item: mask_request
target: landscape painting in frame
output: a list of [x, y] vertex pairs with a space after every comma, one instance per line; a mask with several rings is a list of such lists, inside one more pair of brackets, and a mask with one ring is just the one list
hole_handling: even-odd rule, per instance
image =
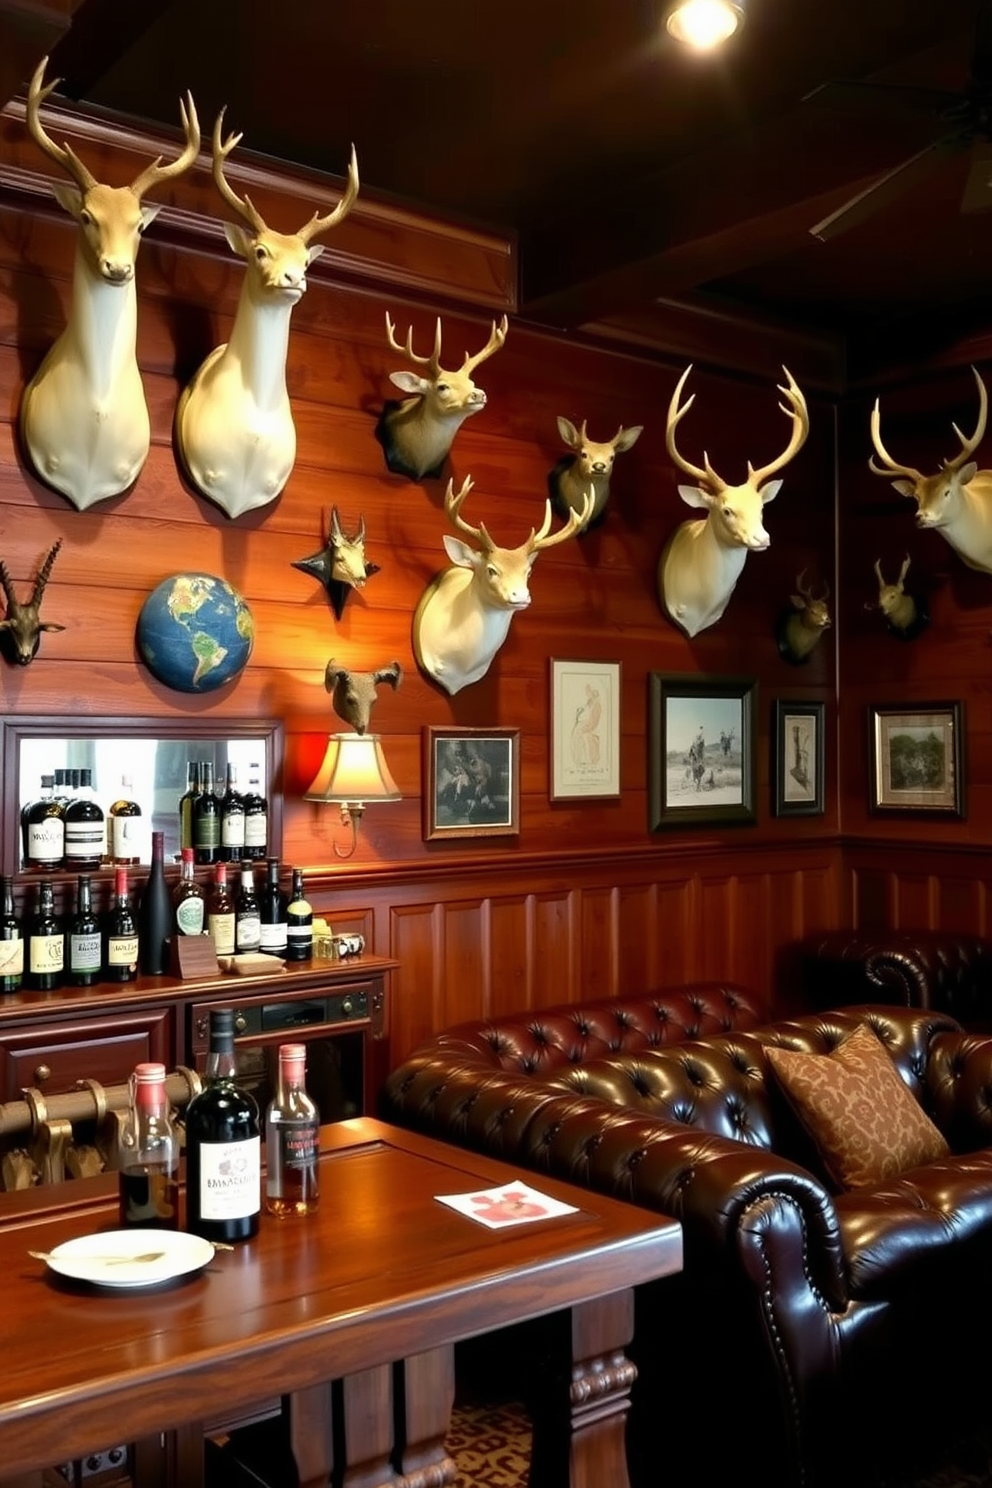
[[653, 673], [649, 674], [649, 822], [650, 830], [706, 822], [718, 824], [747, 823], [755, 821], [755, 764], [754, 727], [757, 684], [753, 678]]
[[958, 702], [870, 708], [871, 808], [876, 812], [927, 812], [963, 816], [962, 707]]

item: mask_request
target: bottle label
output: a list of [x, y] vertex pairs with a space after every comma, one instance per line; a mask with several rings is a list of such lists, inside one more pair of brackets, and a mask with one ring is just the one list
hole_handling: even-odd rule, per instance
[[260, 923], [259, 948], [269, 951], [278, 951], [285, 948], [287, 944], [287, 927], [286, 922], [278, 922], [274, 924]]
[[29, 942], [29, 971], [34, 974], [42, 974], [62, 971], [64, 967], [64, 938], [62, 934], [44, 936], [32, 935]]
[[125, 936], [108, 936], [107, 947], [107, 961], [109, 966], [127, 966], [132, 967], [136, 965], [138, 954], [138, 938], [136, 934]]
[[236, 930], [237, 950], [258, 950], [261, 936], [261, 924], [259, 916], [256, 914], [243, 916], [237, 919]]
[[198, 935], [202, 933], [204, 924], [204, 900], [197, 895], [190, 895], [180, 902], [176, 910], [176, 922], [178, 930], [185, 935]]
[[24, 964], [24, 941], [19, 938], [0, 940], [0, 977], [8, 977], [23, 974]]
[[230, 955], [235, 953], [235, 917], [233, 913], [219, 915], [211, 914], [208, 918], [208, 930], [214, 941], [216, 953], [220, 955]]
[[142, 827], [142, 818], [138, 816], [117, 816], [112, 817], [111, 827], [112, 855], [119, 859], [128, 858], [140, 861], [143, 834]]
[[100, 971], [102, 955], [101, 938], [98, 931], [92, 933], [70, 934], [69, 941], [70, 970], [80, 972]]
[[194, 816], [193, 829], [193, 845], [197, 848], [215, 848], [220, 845], [221, 835], [219, 814], [214, 814]]
[[48, 817], [41, 822], [28, 825], [28, 861], [41, 863], [58, 861], [63, 857], [64, 847], [64, 823], [60, 818]]
[[245, 817], [243, 812], [231, 813], [226, 814], [222, 817], [221, 844], [226, 847], [242, 847], [245, 843]]
[[98, 859], [106, 853], [106, 838], [105, 821], [93, 821], [65, 822], [65, 857], [72, 858]]
[[261, 1206], [260, 1170], [260, 1138], [256, 1136], [244, 1141], [225, 1143], [200, 1143], [200, 1214], [203, 1219], [213, 1221], [244, 1218], [259, 1213]]
[[267, 814], [263, 812], [246, 814], [244, 840], [245, 846], [254, 848], [265, 847], [267, 840]]

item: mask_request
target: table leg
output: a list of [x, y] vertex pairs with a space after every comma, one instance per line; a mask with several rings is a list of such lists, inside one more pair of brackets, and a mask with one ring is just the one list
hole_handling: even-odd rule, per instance
[[395, 1436], [394, 1421], [393, 1365], [383, 1365], [345, 1378], [340, 1382], [345, 1460], [339, 1488], [391, 1488], [403, 1482], [392, 1466]]
[[330, 1383], [296, 1391], [290, 1396], [288, 1404], [290, 1443], [298, 1474], [300, 1488], [323, 1488], [328, 1482], [333, 1466], [332, 1411], [332, 1387]]
[[445, 1443], [451, 1419], [455, 1387], [454, 1348], [445, 1346], [407, 1358], [399, 1368], [401, 1372], [400, 1398], [402, 1415], [400, 1464], [404, 1488], [441, 1488], [455, 1482], [458, 1467], [446, 1451]]

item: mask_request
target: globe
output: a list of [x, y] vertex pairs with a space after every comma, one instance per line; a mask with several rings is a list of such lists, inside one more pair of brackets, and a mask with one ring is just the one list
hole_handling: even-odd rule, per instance
[[254, 638], [254, 621], [246, 602], [226, 580], [204, 573], [175, 574], [162, 581], [144, 601], [137, 623], [137, 646], [143, 661], [156, 678], [170, 688], [187, 693], [203, 693], [217, 689], [237, 677], [249, 660]]

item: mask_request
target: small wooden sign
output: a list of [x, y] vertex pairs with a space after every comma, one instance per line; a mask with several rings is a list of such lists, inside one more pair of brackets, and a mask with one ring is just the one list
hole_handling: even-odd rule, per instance
[[194, 935], [175, 934], [171, 938], [171, 975], [184, 979], [195, 979], [221, 975], [213, 938], [208, 934]]

